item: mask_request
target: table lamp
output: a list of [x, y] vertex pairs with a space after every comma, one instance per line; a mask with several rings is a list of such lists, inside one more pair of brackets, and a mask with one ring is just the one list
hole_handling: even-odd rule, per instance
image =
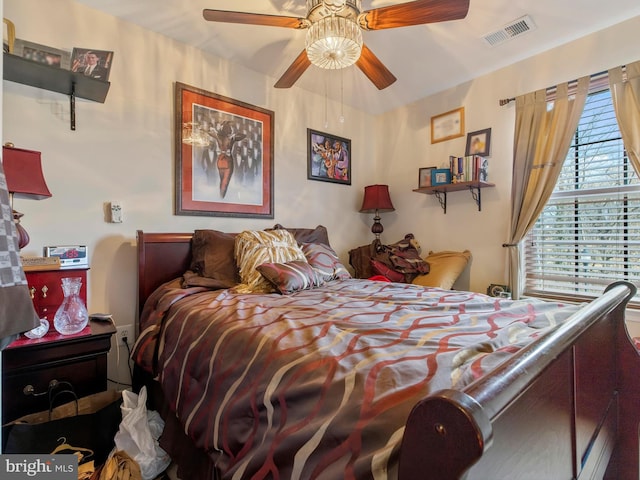
[[41, 163], [41, 153], [36, 151], [27, 150], [15, 148], [12, 144], [5, 144], [3, 147], [3, 155], [2, 159], [5, 176], [10, 197], [10, 202], [17, 231], [20, 249], [24, 248], [29, 242], [30, 238], [20, 221], [23, 214], [13, 209], [13, 198], [27, 198], [40, 200], [52, 196], [47, 186], [43, 175]]
[[363, 203], [360, 212], [363, 213], [375, 213], [374, 218], [374, 223], [371, 229], [376, 238], [376, 242], [380, 243], [380, 235], [384, 229], [380, 221], [379, 212], [385, 212], [394, 211], [395, 209], [391, 201], [388, 188], [388, 185], [381, 185], [378, 184], [365, 187]]

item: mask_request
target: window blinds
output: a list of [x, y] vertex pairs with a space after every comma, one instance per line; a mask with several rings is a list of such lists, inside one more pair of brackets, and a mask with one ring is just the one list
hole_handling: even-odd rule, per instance
[[609, 283], [623, 279], [640, 285], [640, 183], [634, 170], [628, 162], [617, 124], [609, 89], [589, 95], [580, 121], [553, 194], [531, 232], [527, 235], [524, 246], [525, 264], [525, 294], [586, 298], [598, 296]]

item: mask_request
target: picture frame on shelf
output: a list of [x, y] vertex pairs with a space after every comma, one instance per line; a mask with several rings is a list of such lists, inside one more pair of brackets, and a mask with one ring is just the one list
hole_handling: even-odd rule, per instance
[[81, 73], [86, 76], [104, 81], [108, 81], [112, 65], [114, 52], [112, 51], [100, 50], [74, 47], [72, 53], [72, 58], [71, 71], [77, 73]]
[[307, 129], [307, 179], [342, 184], [351, 185], [351, 140], [333, 134], [325, 133], [310, 129]]
[[39, 63], [48, 65], [52, 67], [69, 70], [71, 54], [67, 51], [31, 42], [16, 38], [13, 47], [13, 54], [20, 57]]
[[477, 155], [482, 156], [490, 156], [491, 132], [491, 128], [487, 128], [485, 129], [467, 133], [467, 141], [466, 145], [465, 156]]
[[450, 184], [451, 182], [451, 173], [450, 169], [442, 168], [436, 168], [431, 170], [431, 186], [436, 186]]
[[274, 112], [269, 110], [185, 84], [176, 81], [175, 86], [175, 211], [176, 215], [190, 215], [263, 218], [274, 218], [273, 206], [274, 202]]
[[437, 169], [434, 165], [433, 167], [429, 167], [419, 168], [418, 183], [418, 188], [423, 188], [431, 186], [431, 179], [432, 181], [431, 174], [432, 170]]
[[465, 121], [464, 116], [464, 107], [459, 107], [459, 108], [437, 115], [431, 117], [431, 142], [432, 144], [464, 136]]

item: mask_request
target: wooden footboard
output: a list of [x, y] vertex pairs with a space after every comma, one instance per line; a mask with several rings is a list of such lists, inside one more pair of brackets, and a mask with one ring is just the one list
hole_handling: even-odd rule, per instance
[[621, 282], [610, 286], [604, 295], [583, 308], [558, 330], [521, 351], [494, 371], [461, 391], [445, 390], [428, 397], [415, 406], [407, 422], [400, 456], [400, 479], [424, 479], [426, 471], [430, 478], [447, 479], [530, 479], [595, 478], [638, 479], [638, 405], [638, 377], [640, 359], [627, 334], [624, 319], [625, 304], [637, 291], [632, 284]]

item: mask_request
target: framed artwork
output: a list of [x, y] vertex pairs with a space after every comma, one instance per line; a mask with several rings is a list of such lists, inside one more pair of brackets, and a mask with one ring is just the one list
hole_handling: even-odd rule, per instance
[[459, 108], [431, 117], [431, 144], [436, 143], [463, 136], [464, 134], [464, 107]]
[[74, 48], [72, 54], [71, 71], [84, 74], [86, 76], [104, 81], [108, 81], [113, 59], [113, 51], [109, 51], [81, 48]]
[[451, 184], [451, 173], [450, 169], [431, 169], [431, 186], [435, 186], [447, 184]]
[[431, 186], [431, 172], [437, 167], [426, 167], [424, 168], [419, 168], [418, 188], [422, 188]]
[[468, 133], [465, 154], [467, 156], [473, 155], [486, 156], [490, 156], [491, 128], [487, 128], [479, 131]]
[[180, 215], [192, 215], [267, 218], [274, 218], [273, 202], [274, 112], [181, 83], [175, 82], [175, 214]]
[[347, 139], [330, 134], [307, 129], [307, 152], [308, 160], [307, 169], [308, 179], [342, 184], [351, 185], [351, 141]]
[[15, 39], [13, 49], [13, 54], [35, 62], [42, 63], [56, 68], [69, 69], [70, 65], [70, 53], [67, 51], [57, 49], [47, 46], [19, 39]]

